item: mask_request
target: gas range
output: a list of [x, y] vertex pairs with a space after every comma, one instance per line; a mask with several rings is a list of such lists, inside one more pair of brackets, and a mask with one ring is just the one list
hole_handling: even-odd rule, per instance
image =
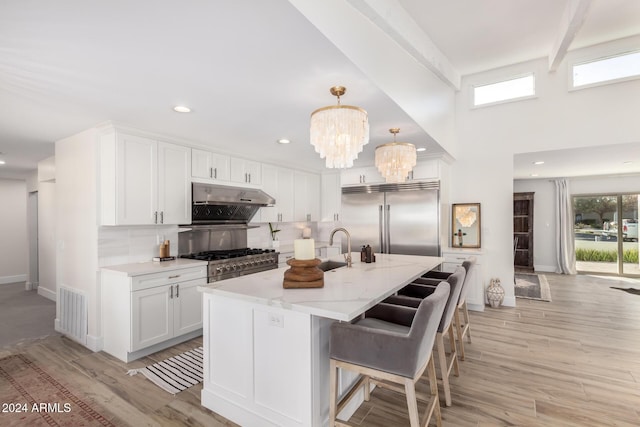
[[278, 266], [278, 257], [279, 253], [272, 249], [258, 249], [244, 248], [242, 249], [216, 250], [199, 252], [180, 256], [182, 258], [202, 260], [208, 261], [208, 281], [209, 283], [277, 268]]

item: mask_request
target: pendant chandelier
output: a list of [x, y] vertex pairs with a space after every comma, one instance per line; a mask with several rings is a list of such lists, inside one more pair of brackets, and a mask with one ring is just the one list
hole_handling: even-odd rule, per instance
[[338, 98], [337, 105], [324, 107], [316, 110], [311, 114], [310, 135], [310, 141], [321, 158], [326, 158], [326, 168], [347, 168], [353, 166], [353, 162], [369, 141], [369, 129], [368, 116], [366, 111], [358, 107], [340, 104], [340, 98], [346, 91], [346, 87], [336, 86], [330, 89], [330, 93]]
[[394, 136], [394, 142], [381, 145], [375, 148], [375, 165], [385, 179], [387, 183], [400, 183], [405, 181], [409, 173], [416, 164], [416, 149], [413, 144], [401, 142], [396, 142], [396, 136], [400, 129], [398, 128], [393, 128], [389, 130]]

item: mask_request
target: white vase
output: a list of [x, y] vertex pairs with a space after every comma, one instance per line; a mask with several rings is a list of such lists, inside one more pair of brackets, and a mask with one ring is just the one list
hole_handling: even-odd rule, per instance
[[271, 247], [275, 249], [279, 248], [280, 246], [280, 242], [277, 240], [272, 240], [272, 242]]
[[503, 302], [505, 293], [504, 288], [500, 285], [500, 280], [496, 278], [497, 279], [491, 279], [490, 283], [486, 290], [487, 299], [489, 302], [492, 308], [498, 308]]

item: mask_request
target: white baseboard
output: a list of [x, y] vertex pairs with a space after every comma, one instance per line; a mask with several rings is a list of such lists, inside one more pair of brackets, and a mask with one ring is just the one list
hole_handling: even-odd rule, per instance
[[42, 296], [55, 302], [57, 301], [57, 297], [56, 292], [39, 286], [38, 289], [38, 294]]
[[25, 274], [20, 274], [22, 275], [5, 276], [1, 276], [0, 279], [0, 284], [6, 284], [19, 282], [23, 282], [27, 280], [27, 275]]
[[534, 270], [537, 272], [546, 272], [555, 273], [557, 270], [557, 266], [545, 265], [534, 265]]
[[103, 338], [100, 336], [95, 336], [87, 334], [87, 342], [86, 347], [95, 352], [100, 352], [103, 348]]

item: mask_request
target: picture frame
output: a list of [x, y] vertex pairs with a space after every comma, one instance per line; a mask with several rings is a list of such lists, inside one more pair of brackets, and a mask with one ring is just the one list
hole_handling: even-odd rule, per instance
[[481, 208], [480, 203], [460, 203], [458, 204], [452, 204], [452, 218], [451, 243], [451, 247], [456, 248], [481, 248]]

